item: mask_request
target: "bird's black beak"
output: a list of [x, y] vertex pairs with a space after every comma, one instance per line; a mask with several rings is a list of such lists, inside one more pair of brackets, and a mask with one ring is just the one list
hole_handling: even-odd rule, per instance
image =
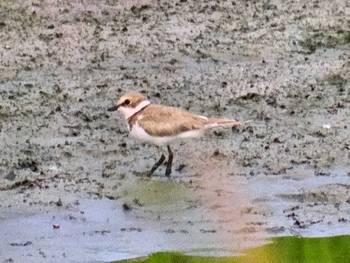
[[114, 111], [118, 110], [119, 106], [120, 105], [116, 105], [108, 109], [106, 110], [108, 111]]

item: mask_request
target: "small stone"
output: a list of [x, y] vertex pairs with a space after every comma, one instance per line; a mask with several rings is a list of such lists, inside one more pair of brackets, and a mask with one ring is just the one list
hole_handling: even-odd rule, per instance
[[5, 177], [5, 179], [10, 180], [8, 181], [12, 181], [16, 178], [16, 174], [12, 171], [8, 173]]

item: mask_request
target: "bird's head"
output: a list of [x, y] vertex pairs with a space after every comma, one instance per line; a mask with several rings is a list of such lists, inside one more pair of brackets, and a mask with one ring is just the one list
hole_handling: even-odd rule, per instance
[[132, 116], [146, 106], [150, 104], [149, 100], [143, 95], [139, 93], [135, 92], [129, 92], [131, 93], [127, 93], [120, 98], [114, 106], [108, 109], [108, 111], [115, 111], [117, 110], [123, 113], [125, 118], [127, 119]]

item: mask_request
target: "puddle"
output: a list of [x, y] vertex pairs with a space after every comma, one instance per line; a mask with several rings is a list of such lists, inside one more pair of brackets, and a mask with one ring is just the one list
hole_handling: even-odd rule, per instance
[[[85, 262], [108, 261], [145, 256], [156, 251], [181, 251], [187, 254], [209, 257], [222, 257], [235, 255], [250, 248], [265, 244], [271, 237], [288, 235], [303, 236], [325, 236], [343, 234], [349, 234], [349, 187], [346, 176], [319, 177], [314, 176], [303, 180], [283, 179], [272, 176], [258, 177], [237, 177], [221, 176], [225, 172], [214, 167], [203, 172], [203, 176], [170, 179], [165, 177], [139, 178], [132, 176], [125, 179], [109, 198], [94, 198], [88, 195], [78, 198], [73, 194], [61, 195], [63, 206], [51, 202], [45, 205], [20, 203], [1, 207], [1, 226], [0, 232], [2, 239], [0, 246], [5, 258], [11, 258], [16, 261], [27, 261], [29, 255], [35, 255], [36, 259], [43, 258], [58, 262], [67, 258], [75, 262]], [[291, 239], [295, 247], [300, 246], [301, 238]], [[45, 191], [38, 189], [42, 201]], [[277, 243], [286, 239], [272, 239]], [[14, 197], [21, 198], [18, 192]]]
[[346, 234], [350, 234], [349, 227], [349, 206], [350, 190], [349, 179], [345, 174], [334, 176], [311, 176], [302, 180], [294, 180], [290, 178], [284, 179], [277, 178], [273, 176], [258, 178], [252, 178], [248, 186], [251, 196], [252, 204], [263, 208], [257, 212], [266, 214], [266, 229], [271, 228], [278, 228], [283, 230], [278, 235], [287, 235], [291, 234], [311, 237], [318, 236], [329, 236]]

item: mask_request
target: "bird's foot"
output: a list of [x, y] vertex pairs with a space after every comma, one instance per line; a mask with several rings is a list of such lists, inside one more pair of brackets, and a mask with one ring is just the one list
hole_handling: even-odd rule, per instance
[[172, 171], [171, 172], [171, 168], [167, 167], [165, 173], [165, 174], [168, 178], [170, 176]]

